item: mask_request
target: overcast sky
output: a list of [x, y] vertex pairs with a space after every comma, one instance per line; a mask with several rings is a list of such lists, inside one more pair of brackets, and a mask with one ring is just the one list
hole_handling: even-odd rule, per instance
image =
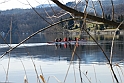
[[[16, 8], [24, 8], [22, 9], [28, 8], [32, 8], [28, 5], [25, 4], [28, 4], [26, 0], [0, 0], [0, 10], [4, 10]], [[44, 3], [45, 4], [49, 3], [48, 2], [47, 0], [28, 0], [30, 4], [34, 7], [36, 7], [36, 6]], [[60, 0], [58, 1], [64, 1], [62, 2], [66, 3], [70, 1], [75, 1], [73, 0]], [[49, 0], [49, 1], [50, 1], [51, 0]]]

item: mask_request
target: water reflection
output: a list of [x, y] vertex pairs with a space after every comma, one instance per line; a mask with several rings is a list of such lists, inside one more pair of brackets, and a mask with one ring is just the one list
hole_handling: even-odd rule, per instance
[[[71, 59], [71, 58], [75, 45], [67, 44], [57, 44], [55, 45], [46, 45], [36, 46], [28, 47], [18, 48], [12, 51], [11, 54], [12, 57], [23, 57], [34, 56], [32, 57], [40, 59], [55, 60], [53, 59], [58, 60], [63, 60], [70, 61]], [[87, 65], [87, 63], [98, 62], [106, 62], [106, 59], [99, 47], [96, 45], [79, 45], [77, 46], [76, 47], [75, 55], [74, 57], [74, 61], [76, 61], [80, 58], [76, 57], [79, 56], [81, 59], [82, 63], [86, 63]], [[124, 53], [123, 44], [119, 42], [120, 43], [115, 42], [117, 43], [114, 46], [113, 61], [119, 61], [123, 59], [124, 57], [122, 54]], [[110, 57], [111, 45], [111, 43], [105, 43], [101, 45], [108, 56], [109, 57]], [[1, 54], [7, 50], [7, 48], [3, 48], [5, 49], [1, 49]]]
[[[75, 44], [66, 44], [68, 43], [62, 44], [53, 44], [43, 45], [40, 43], [54, 40], [56, 38], [56, 34], [55, 36], [41, 35], [36, 35], [36, 36], [27, 41], [26, 44], [32, 43], [31, 46], [23, 46], [13, 50], [11, 53], [11, 59], [9, 73], [9, 78], [10, 82], [21, 83], [23, 83], [24, 73], [24, 69], [20, 60], [23, 62], [27, 72], [29, 78], [29, 83], [36, 83], [37, 81], [36, 73], [35, 73], [31, 58], [32, 56], [39, 74], [41, 74], [40, 67], [41, 65], [44, 75], [45, 73], [45, 78], [47, 78], [52, 75], [53, 76], [54, 75], [55, 76], [62, 81], [63, 81], [70, 63], [71, 58], [73, 53], [74, 47], [75, 49]], [[96, 73], [97, 79], [97, 81], [100, 80], [100, 83], [112, 83], [113, 79], [112, 81], [111, 73], [108, 67], [109, 66], [106, 66], [107, 61], [105, 57], [99, 47], [95, 44], [87, 44], [89, 43], [81, 45], [76, 45], [76, 49], [73, 61], [75, 63], [70, 68], [69, 74], [65, 83], [75, 83], [74, 79], [74, 69], [76, 73], [75, 74], [77, 78], [77, 83], [82, 83], [80, 82], [79, 73], [79, 56], [81, 60], [81, 70], [83, 73], [83, 81], [84, 79], [86, 83], [89, 83], [84, 75], [87, 71], [87, 77], [91, 78], [91, 83], [96, 83], [95, 75], [94, 74]], [[120, 35], [120, 36], [115, 38], [114, 46], [113, 51], [113, 57], [112, 61], [116, 63], [122, 61], [121, 65], [123, 66], [124, 64], [123, 62], [124, 56], [123, 57], [124, 52], [124, 43], [123, 45], [124, 36]], [[101, 35], [98, 36], [94, 36], [94, 37], [98, 42], [104, 50], [108, 57], [110, 57], [111, 45], [112, 36]], [[0, 60], [0, 64], [4, 65], [5, 69], [7, 69], [8, 61], [8, 55], [5, 56], [5, 57]], [[2, 66], [0, 66], [0, 73], [1, 77], [0, 78], [0, 82], [3, 81], [4, 83], [6, 76], [6, 74], [2, 71], [4, 71], [2, 67], [1, 69]], [[9, 49], [9, 47], [3, 48], [2, 49], [2, 45], [1, 44], [0, 53], [1, 55]], [[20, 40], [17, 36], [17, 42], [16, 39], [12, 41], [16, 43], [27, 37], [28, 36], [22, 36]], [[88, 39], [86, 40], [93, 42], [93, 40], [88, 36], [83, 37]], [[50, 83], [57, 83], [56, 80], [52, 79], [50, 79]], [[62, 36], [57, 36], [60, 37]], [[95, 73], [94, 70], [96, 71]], [[16, 77], [17, 79], [14, 78]]]
[[[64, 59], [65, 60], [70, 61], [70, 59], [72, 55], [73, 49], [74, 51], [75, 44], [66, 44], [68, 43], [63, 44], [49, 45], [45, 45], [35, 46], [36, 42], [39, 43], [50, 41], [54, 40], [55, 39], [57, 35], [55, 34], [51, 35], [40, 34], [39, 36], [39, 34], [35, 36], [27, 41], [25, 42], [28, 43], [35, 43], [33, 47], [30, 47], [18, 48], [13, 51], [12, 54], [13, 57], [26, 57], [31, 55], [32, 56], [36, 58], [43, 59], [53, 59], [51, 58], [58, 60]], [[80, 57], [83, 63], [99, 62], [103, 62], [107, 60], [106, 59], [99, 47], [97, 45], [93, 45], [87, 44], [85, 45], [76, 45], [76, 53], [74, 57], [74, 61], [77, 61], [78, 59], [77, 54]], [[124, 51], [124, 43], [123, 45], [124, 36], [122, 35], [120, 35], [115, 37], [114, 48], [113, 52], [114, 56], [113, 61], [117, 61], [122, 60], [123, 57], [124, 59], [124, 56], [122, 55]], [[101, 44], [101, 45], [104, 50], [108, 56], [109, 57], [111, 50], [111, 44], [113, 36], [109, 35], [97, 35], [93, 37]], [[22, 35], [22, 37], [21, 38], [13, 36], [14, 37], [12, 41], [15, 43], [17, 43], [23, 39], [27, 37], [27, 35]], [[86, 38], [89, 42], [90, 41], [94, 42], [93, 41], [89, 36], [85, 36], [82, 38]], [[9, 49], [8, 48], [4, 48], [4, 49], [1, 48], [0, 54], [1, 54]], [[62, 38], [64, 36], [62, 35], [58, 35], [58, 36]], [[117, 58], [119, 59], [114, 59]]]

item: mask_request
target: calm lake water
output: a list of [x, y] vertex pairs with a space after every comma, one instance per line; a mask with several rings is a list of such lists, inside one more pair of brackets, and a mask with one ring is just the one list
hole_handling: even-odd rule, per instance
[[[75, 45], [67, 45], [65, 48], [64, 45], [60, 45], [48, 44], [45, 42], [54, 40], [57, 37], [61, 37], [63, 36], [53, 35], [38, 35], [25, 42], [27, 43], [13, 50], [10, 54], [10, 63], [9, 60], [9, 56], [8, 54], [3, 57], [0, 61], [0, 82], [5, 82], [6, 80], [6, 74], [8, 69], [8, 81], [6, 82], [17, 83], [24, 83], [24, 77], [26, 72], [27, 78], [29, 83], [39, 83], [39, 81], [37, 77], [38, 72], [38, 76], [42, 74], [42, 72], [44, 76], [46, 81], [48, 81], [47, 83], [98, 83], [116, 83], [116, 82], [113, 78], [109, 65], [107, 64], [108, 62], [104, 55], [98, 46], [94, 43], [90, 37], [86, 36], [83, 38], [87, 39], [87, 43], [77, 46], [76, 49], [73, 60], [71, 64], [71, 59]], [[116, 74], [120, 83], [124, 82], [124, 55], [124, 36], [122, 35], [118, 35], [120, 36], [116, 36], [114, 44], [113, 53], [113, 57], [112, 61], [114, 65], [118, 64], [120, 66], [115, 66], [113, 67]], [[99, 42], [101, 46], [104, 50], [108, 57], [109, 58], [110, 57], [112, 36], [106, 35], [105, 36], [101, 35], [99, 36], [94, 36], [95, 39]], [[9, 47], [5, 46], [2, 45], [4, 44], [0, 44], [0, 53], [1, 55], [9, 49]], [[26, 36], [22, 36], [20, 40], [19, 37], [13, 38], [13, 43], [17, 43], [21, 41]], [[15, 47], [15, 44], [10, 45]], [[8, 61], [9, 63], [9, 71], [8, 68]], [[42, 83], [42, 81], [40, 78], [40, 82]], [[34, 66], [35, 63], [35, 68]]]

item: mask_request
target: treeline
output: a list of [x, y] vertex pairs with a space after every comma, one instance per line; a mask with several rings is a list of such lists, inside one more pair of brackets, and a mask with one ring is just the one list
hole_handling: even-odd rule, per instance
[[[1, 11], [0, 18], [0, 32], [8, 33], [8, 32], [10, 28], [11, 19], [12, 17], [12, 30], [13, 34], [16, 33], [25, 33], [29, 34], [34, 32], [49, 25], [49, 24], [37, 15], [36, 12], [35, 12], [31, 9], [13, 9], [11, 10]], [[53, 23], [42, 8], [36, 8], [36, 11], [45, 19], [50, 23]], [[50, 16], [53, 16], [54, 14], [60, 12], [57, 10], [60, 10], [60, 8], [56, 7], [54, 9], [55, 12], [53, 12], [51, 8], [45, 8], [45, 9]], [[51, 19], [55, 22], [59, 20], [57, 19]]]
[[[115, 16], [114, 20], [118, 22], [122, 22], [124, 18], [124, 2], [123, 4], [119, 4], [114, 6], [114, 13], [115, 11], [114, 16]], [[104, 17], [108, 17], [106, 18], [111, 19], [112, 15], [112, 8], [109, 6], [105, 8], [105, 12], [106, 16]]]
[[[10, 24], [11, 20], [12, 17], [12, 28], [13, 34], [16, 33], [21, 33], [19, 34], [26, 33], [30, 34], [36, 31], [49, 25], [49, 24], [42, 19], [35, 13], [37, 12], [35, 12], [31, 9], [13, 9], [11, 10], [1, 11], [0, 14], [0, 32], [8, 33], [8, 32], [10, 28]], [[115, 19], [117, 22], [121, 22], [124, 18], [124, 4], [118, 4], [120, 5], [115, 5]], [[61, 18], [52, 18], [52, 20], [48, 17], [44, 10], [44, 9], [40, 8], [36, 8], [36, 11], [50, 23], [52, 24], [54, 20], [54, 22], [56, 22], [61, 20], [65, 18], [73, 18], [69, 15], [67, 15]], [[64, 27], [64, 29], [67, 29], [72, 30], [70, 29], [79, 28], [81, 23], [81, 22], [76, 23], [78, 24], [73, 24], [77, 22], [74, 22], [73, 20], [69, 20], [71, 21], [61, 24], [63, 26], [58, 26], [55, 28], [59, 27], [57, 28], [61, 28], [63, 29], [62, 27]], [[54, 11], [49, 7], [45, 8], [45, 9], [50, 16], [56, 17], [55, 16], [55, 15], [60, 16], [63, 13], [60, 13], [60, 8], [56, 6], [57, 7], [53, 7]], [[111, 20], [111, 14], [112, 10], [109, 6], [105, 8], [107, 9], [104, 9], [106, 15], [106, 19]], [[54, 28], [53, 30], [49, 29], [52, 31], [57, 30], [57, 29]], [[59, 15], [58, 14], [59, 12]]]

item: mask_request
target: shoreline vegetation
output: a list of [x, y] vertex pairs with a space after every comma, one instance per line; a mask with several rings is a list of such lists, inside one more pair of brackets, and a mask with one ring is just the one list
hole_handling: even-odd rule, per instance
[[[95, 35], [108, 35], [106, 34], [111, 35], [115, 33], [115, 31], [116, 31], [116, 35], [123, 35], [124, 34], [124, 30], [119, 30], [118, 28], [117, 32], [116, 29], [106, 29], [104, 30], [95, 30], [89, 31], [90, 34]], [[82, 31], [81, 33], [80, 29], [76, 29], [72, 30], [68, 30], [60, 31], [51, 32], [53, 31], [48, 31], [41, 33], [44, 34], [70, 34], [74, 35], [78, 34], [76, 35], [81, 34], [86, 34], [86, 32]]]
[[[32, 8], [33, 13], [28, 12], [24, 14], [14, 14], [13, 16], [11, 15], [2, 15], [0, 16], [2, 21], [1, 22], [1, 31], [3, 31], [3, 35], [9, 33], [8, 38], [1, 37], [2, 40], [8, 45], [9, 49], [8, 49], [4, 52], [2, 52], [0, 59], [1, 57], [1, 59], [8, 54], [8, 61], [5, 73], [6, 78], [5, 82], [9, 82], [10, 62], [11, 57], [10, 56], [13, 50], [15, 49], [36, 35], [43, 32], [44, 33], [48, 36], [50, 37], [49, 34], [53, 34], [57, 35], [54, 37], [61, 37], [57, 34], [64, 34], [66, 35], [62, 37], [74, 37], [74, 35], [80, 37], [84, 36], [85, 35], [89, 38], [87, 39], [94, 41], [99, 51], [103, 54], [107, 64], [108, 64], [110, 71], [112, 77], [113, 83], [122, 83], [122, 80], [124, 76], [120, 76], [120, 80], [118, 75], [123, 74], [124, 71], [121, 71], [121, 67], [122, 68], [118, 62], [117, 63], [113, 63], [114, 49], [114, 42], [116, 38], [116, 35], [124, 34], [124, 31], [119, 29], [121, 29], [124, 28], [124, 22], [123, 24], [124, 18], [122, 14], [121, 17], [123, 18], [119, 18], [119, 15], [116, 15], [116, 20], [115, 17], [114, 17], [116, 13], [117, 12], [111, 11], [110, 18], [108, 18], [109, 14], [107, 12], [107, 18], [105, 17], [104, 12], [105, 11], [102, 4], [101, 5], [101, 0], [97, 0], [98, 4], [100, 4], [99, 8], [101, 8], [102, 12], [100, 15], [99, 12], [93, 13], [95, 14], [90, 14], [87, 10], [89, 5], [88, 4], [89, 0], [86, 0], [84, 6], [86, 6], [82, 9], [84, 10], [82, 13], [82, 10], [78, 10], [77, 8], [73, 8], [65, 5], [57, 0], [50, 0], [53, 2], [60, 7], [60, 8], [59, 8], [50, 7], [51, 11], [48, 10], [50, 9], [45, 10], [46, 13], [38, 12], [38, 10], [42, 10], [42, 8], [36, 10], [36, 9], [32, 7], [30, 3], [29, 4]], [[78, 76], [76, 76], [73, 78], [79, 77], [80, 83], [83, 83], [84, 80], [83, 75], [84, 73], [85, 77], [88, 77], [89, 71], [87, 71], [83, 73], [82, 66], [80, 62], [82, 56], [79, 56], [77, 49], [78, 49], [76, 45], [70, 51], [72, 52], [71, 53], [69, 57], [70, 60], [67, 69], [67, 71], [65, 71], [65, 74], [63, 83], [65, 83], [67, 77], [70, 69], [70, 66], [73, 65], [74, 58], [76, 57], [78, 62], [78, 72], [79, 72]], [[45, 72], [42, 72], [42, 67], [40, 67], [41, 72], [38, 74], [38, 70], [36, 66], [35, 60], [27, 49], [26, 47], [22, 49], [25, 50], [27, 58], [29, 56], [30, 56], [31, 62], [35, 71], [37, 82], [37, 83], [41, 83], [40, 80], [44, 81], [42, 82], [44, 83], [48, 83], [44, 80], [46, 80], [43, 75]], [[109, 51], [110, 55], [109, 56], [105, 49], [102, 48], [102, 47], [97, 40], [100, 40], [105, 41], [105, 39], [104, 37], [98, 38], [94, 38], [94, 35], [108, 35], [109, 33], [112, 37], [111, 43], [109, 46]], [[8, 39], [10, 44], [12, 44], [12, 41], [11, 32], [17, 34], [22, 35], [23, 33], [27, 33], [28, 35], [25, 39], [20, 42], [15, 46], [13, 47], [7, 43], [6, 42], [7, 38]], [[22, 61], [20, 60], [21, 64], [22, 63], [25, 73], [25, 77], [24, 79], [25, 83], [27, 83], [28, 82], [26, 70], [24, 65]], [[115, 66], [120, 68], [120, 70], [121, 72], [116, 73]], [[95, 68], [94, 66], [95, 79], [97, 83], [97, 78]], [[114, 8], [112, 0], [111, 1], [112, 7], [109, 9], [113, 9]], [[57, 18], [61, 15], [66, 15], [64, 14], [68, 15], [65, 17], [61, 16], [61, 18]], [[64, 12], [60, 12], [60, 10], [59, 9], [61, 8], [62, 10], [63, 8]], [[51, 50], [45, 49], [42, 50], [47, 50], [48, 53]], [[11, 26], [10, 23], [10, 17], [12, 18], [11, 21]], [[75, 7], [76, 6], [79, 4], [75, 3]], [[73, 66], [74, 70], [73, 69], [75, 75], [75, 69]], [[89, 83], [92, 83], [89, 78]], [[95, 7], [93, 8], [93, 11], [95, 11]], [[76, 18], [81, 18], [77, 20], [76, 19]], [[93, 47], [92, 46], [88, 48], [88, 49]], [[90, 23], [86, 21], [91, 21]], [[42, 75], [39, 76], [40, 73], [42, 74]], [[95, 24], [94, 21], [97, 21]], [[100, 54], [96, 54], [94, 55], [98, 55]], [[86, 51], [89, 52], [90, 50]], [[99, 15], [99, 16], [97, 15], [98, 13]], [[23, 17], [23, 18], [21, 17], [22, 15]], [[121, 50], [121, 49], [122, 48], [118, 49]], [[62, 67], [63, 69], [65, 68], [63, 67]], [[53, 8], [55, 9], [54, 11]], [[7, 17], [7, 22], [6, 20]], [[34, 49], [37, 50], [39, 49]], [[103, 72], [104, 74], [104, 69]]]

